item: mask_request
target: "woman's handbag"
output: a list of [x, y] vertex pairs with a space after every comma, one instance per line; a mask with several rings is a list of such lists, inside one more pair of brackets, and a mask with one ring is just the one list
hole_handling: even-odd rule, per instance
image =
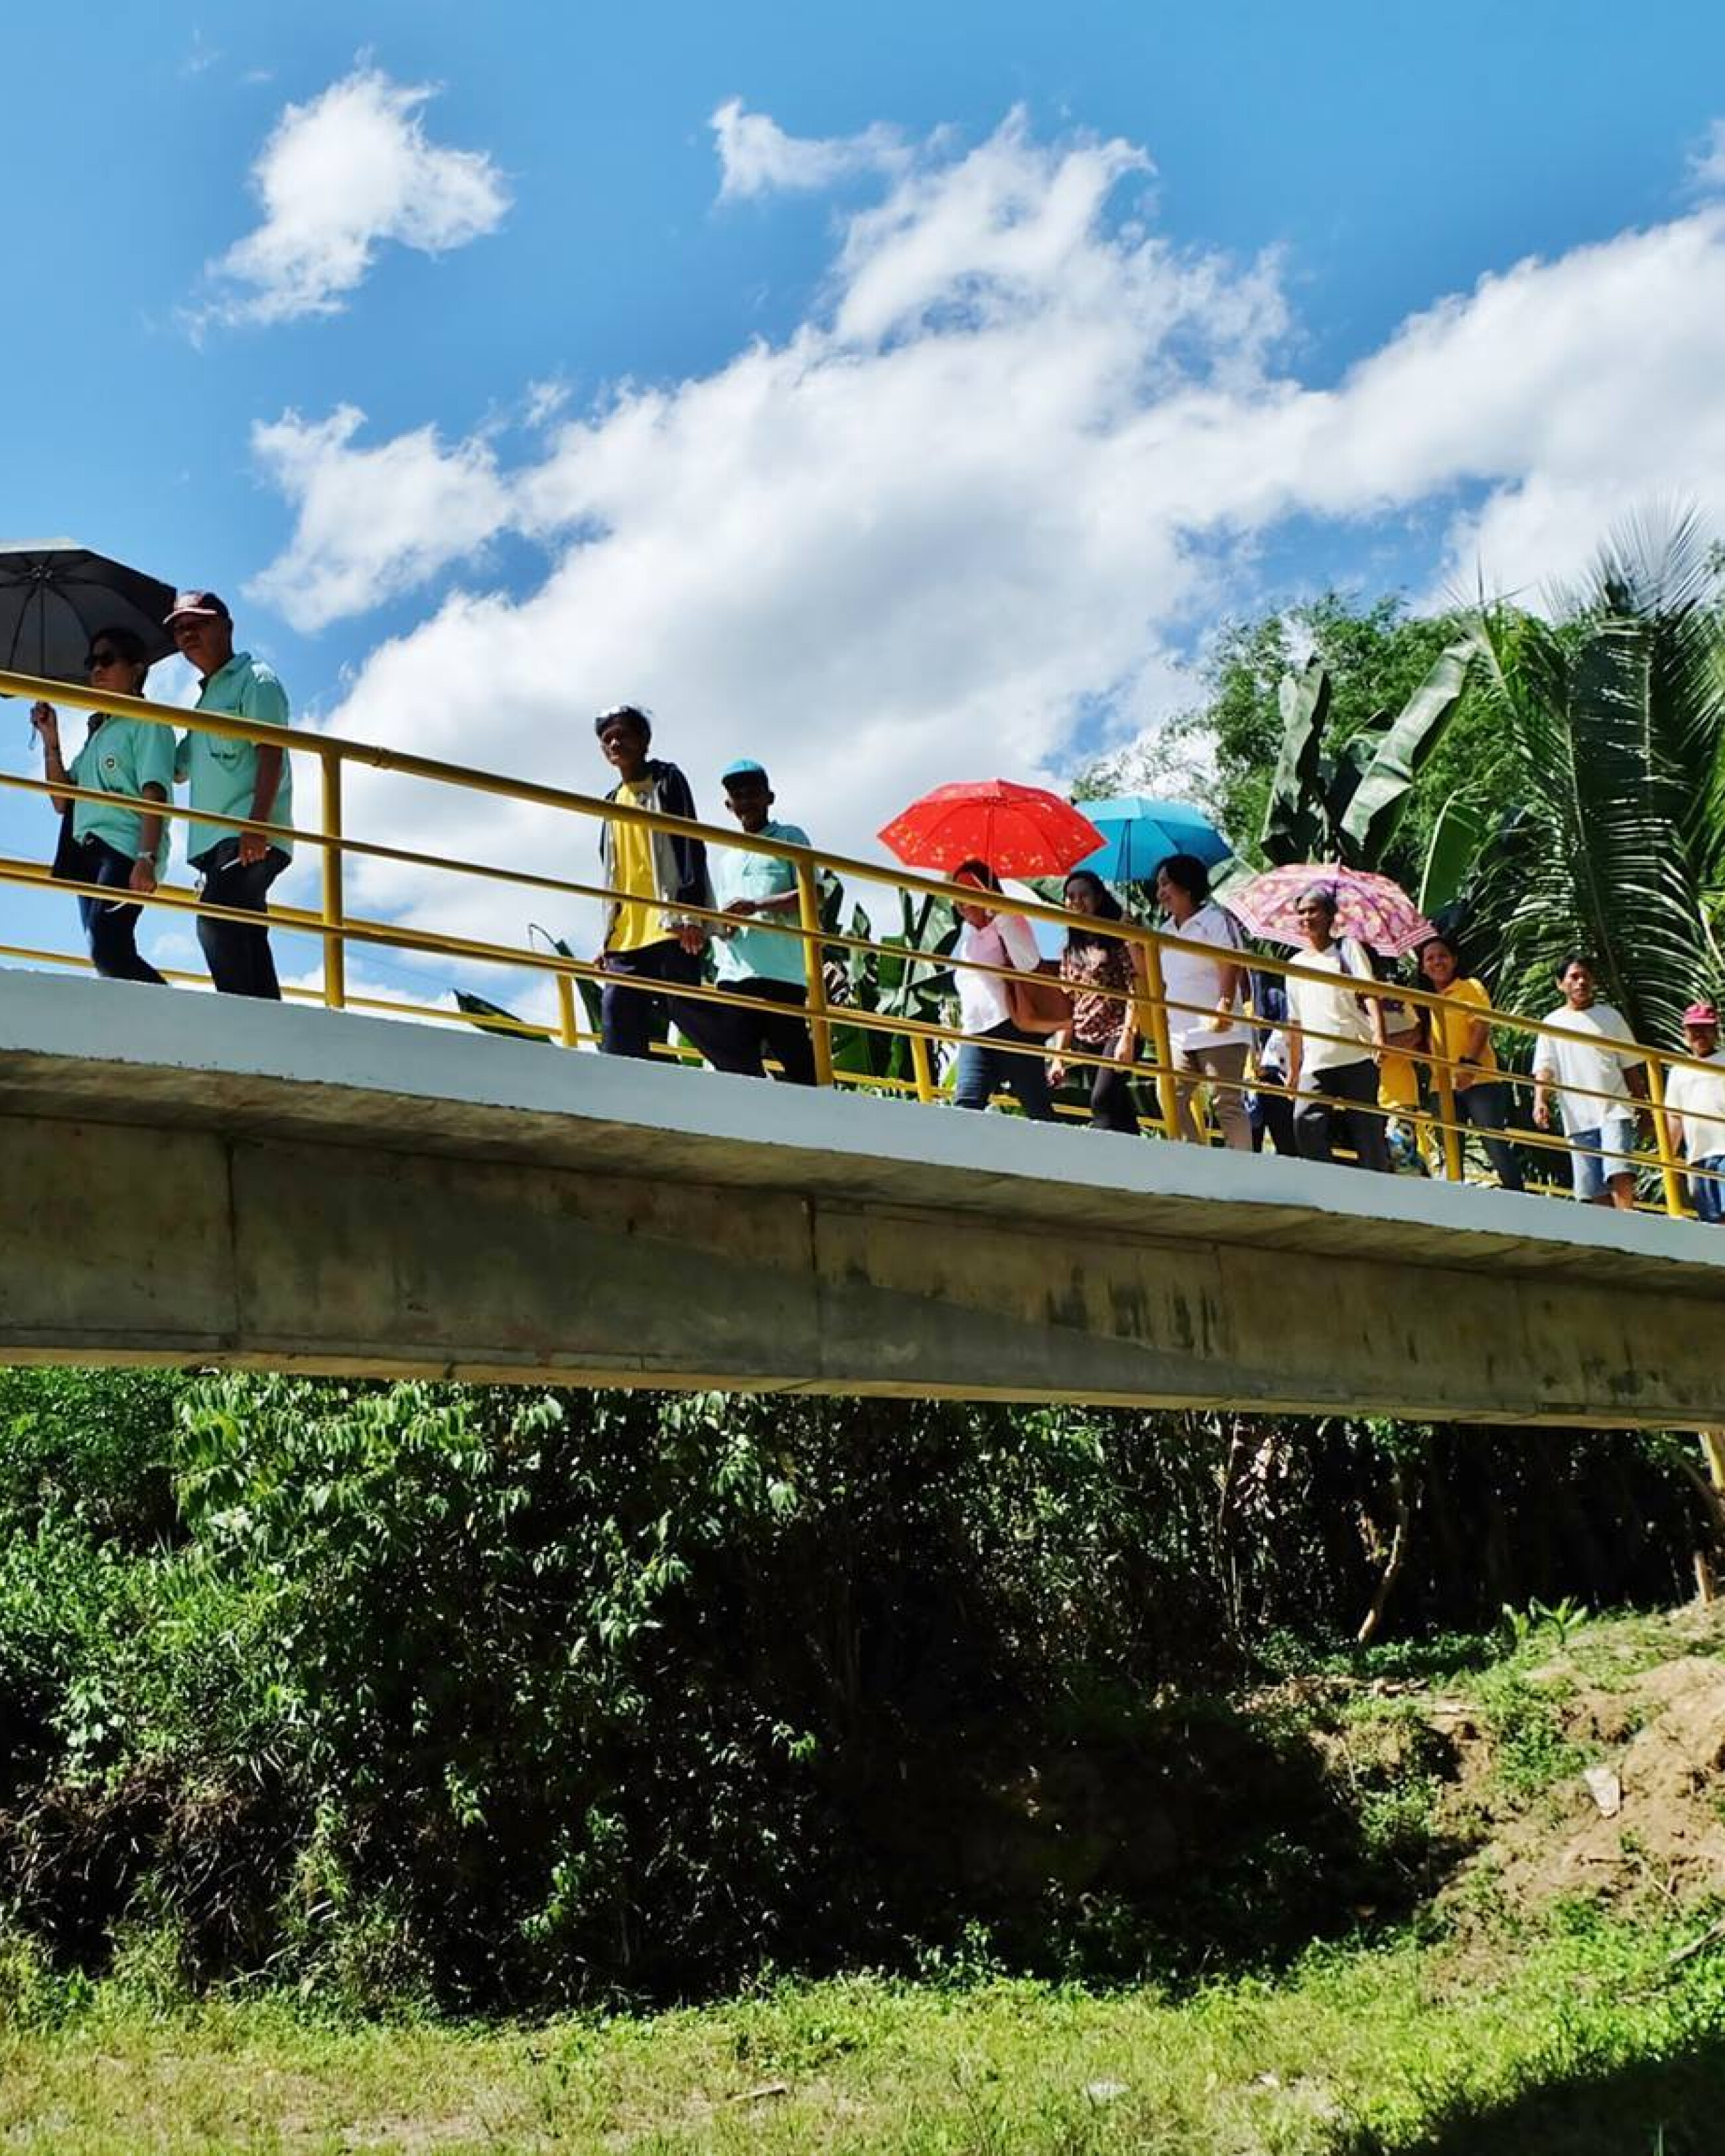
[[1046, 1037], [1070, 1024], [1073, 1016], [1071, 995], [1060, 983], [1058, 962], [1044, 959], [1034, 971], [1019, 971], [1007, 984], [1009, 1004], [1013, 1023], [1021, 1032]]

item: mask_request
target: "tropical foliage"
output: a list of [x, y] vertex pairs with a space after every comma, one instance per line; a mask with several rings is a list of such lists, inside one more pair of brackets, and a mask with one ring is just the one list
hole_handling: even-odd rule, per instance
[[1285, 676], [1278, 693], [1283, 730], [1258, 844], [1266, 860], [1276, 865], [1322, 860], [1373, 870], [1384, 866], [1420, 772], [1436, 747], [1463, 694], [1472, 651], [1471, 643], [1461, 640], [1445, 649], [1398, 712], [1386, 708], [1373, 712], [1342, 747], [1331, 752], [1325, 739], [1332, 699], [1331, 678], [1322, 660], [1312, 659], [1299, 675]]
[[10, 1371], [0, 1389], [0, 1907], [61, 1964], [98, 1972], [127, 1938], [152, 1927], [193, 1979], [259, 1970], [356, 2005], [418, 1994], [468, 2007], [714, 1989], [762, 1968], [901, 1964], [983, 1928], [1020, 1964], [1066, 1974], [1172, 1973], [1294, 1943], [1410, 1890], [1393, 1851], [1361, 1849], [1348, 1814], [1270, 1722], [1186, 1704], [1182, 1689], [1345, 1640], [1376, 1595], [1398, 1520], [1411, 1521], [1385, 1629], [1494, 1625], [1502, 1605], [1672, 1599], [1708, 1527], [1688, 1462], [1650, 1440], [925, 1404], [562, 1394], [518, 1389]]
[[1471, 628], [1477, 663], [1508, 753], [1512, 806], [1481, 860], [1470, 896], [1467, 931], [1494, 956], [1500, 994], [1529, 1009], [1549, 999], [1553, 968], [1573, 948], [1594, 957], [1607, 994], [1624, 1009], [1639, 1038], [1672, 1043], [1684, 1006], [1725, 982], [1712, 914], [1725, 872], [1725, 698], [1718, 562], [1692, 519], [1661, 526], [1629, 526], [1609, 541], [1587, 583], [1548, 621], [1502, 606], [1481, 609]]

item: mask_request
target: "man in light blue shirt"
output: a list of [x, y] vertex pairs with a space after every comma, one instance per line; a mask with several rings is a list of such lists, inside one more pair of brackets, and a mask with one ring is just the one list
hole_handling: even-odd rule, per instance
[[[268, 888], [290, 862], [293, 842], [285, 834], [236, 830], [222, 819], [240, 819], [284, 827], [292, 823], [291, 762], [279, 746], [191, 731], [178, 742], [175, 778], [189, 784], [188, 862], [201, 873], [201, 896], [213, 906], [267, 917]], [[181, 593], [167, 621], [179, 650], [201, 676], [198, 709], [253, 718], [279, 726], [289, 723], [289, 707], [284, 687], [269, 667], [234, 649], [232, 619], [224, 601], [208, 590]], [[197, 932], [218, 992], [279, 1000], [281, 996], [266, 927], [201, 915]]]
[[[800, 902], [795, 867], [785, 856], [715, 846], [709, 859], [716, 908], [729, 917], [714, 941], [717, 984], [780, 1009], [762, 1012], [716, 1005], [710, 1014], [725, 1032], [723, 1068], [764, 1076], [766, 1059], [775, 1060], [783, 1081], [804, 1086], [815, 1083], [812, 1045], [803, 1012], [807, 1000], [806, 943], [797, 930]], [[771, 819], [774, 796], [765, 769], [752, 759], [740, 759], [721, 774], [727, 805], [746, 835], [806, 847], [809, 842], [802, 828]]]

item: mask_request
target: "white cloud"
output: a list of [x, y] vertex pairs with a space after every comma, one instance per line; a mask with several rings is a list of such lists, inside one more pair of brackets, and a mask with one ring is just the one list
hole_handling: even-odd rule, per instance
[[253, 429], [253, 450], [298, 516], [289, 549], [246, 588], [249, 596], [276, 606], [297, 629], [311, 632], [341, 616], [367, 610], [471, 553], [505, 520], [508, 498], [488, 444], [476, 438], [446, 450], [434, 429], [425, 427], [372, 448], [353, 446], [365, 415], [353, 406], [343, 406], [322, 422], [309, 423], [293, 412]]
[[[372, 653], [332, 721], [341, 732], [598, 792], [606, 784], [588, 715], [624, 697], [656, 709], [662, 749], [687, 767], [707, 812], [722, 820], [716, 771], [745, 750], [768, 762], [785, 813], [830, 847], [871, 853], [874, 829], [928, 785], [959, 775], [1059, 776], [1081, 740], [1125, 740], [1180, 701], [1172, 650], [1235, 597], [1234, 570], [1265, 535], [1292, 515], [1364, 522], [1420, 511], [1448, 528], [1434, 575], [1528, 587], [1577, 567], [1618, 513], [1659, 493], [1692, 493], [1725, 519], [1725, 210], [1712, 208], [1494, 277], [1412, 319], [1336, 385], [1312, 388], [1293, 375], [1281, 264], [1177, 250], [1144, 218], [1142, 151], [1119, 141], [1038, 142], [1019, 116], [971, 151], [911, 161], [843, 228], [823, 307], [780, 344], [756, 343], [706, 377], [615, 394], [552, 429], [518, 469], [501, 470], [484, 444], [443, 444], [428, 430], [370, 452], [354, 449], [352, 415], [292, 425], [286, 442], [302, 519], [260, 588], [305, 621], [403, 590], [505, 527], [532, 535], [552, 556], [544, 581], [520, 597], [454, 593], [423, 625]], [[594, 873], [591, 824], [359, 774], [352, 828], [580, 879]], [[580, 905], [354, 864], [368, 903], [440, 926], [516, 937], [528, 916], [591, 932]]]
[[448, 148], [428, 141], [420, 115], [434, 89], [397, 84], [375, 68], [360, 66], [307, 104], [287, 105], [253, 167], [252, 183], [263, 205], [263, 223], [211, 265], [208, 275], [222, 292], [198, 318], [267, 323], [340, 311], [369, 271], [379, 244], [391, 241], [432, 255], [463, 245], [496, 228], [510, 203], [501, 172], [486, 153]]
[[1689, 177], [1692, 187], [1702, 192], [1725, 191], [1725, 118], [1716, 118], [1711, 124], [1706, 146], [1692, 154], [1689, 161]]
[[732, 99], [714, 111], [711, 122], [721, 163], [721, 199], [742, 199], [782, 191], [820, 189], [861, 173], [899, 172], [910, 162], [911, 151], [898, 131], [879, 123], [853, 136], [840, 138], [796, 138], [786, 133], [768, 116], [747, 112], [740, 99]]

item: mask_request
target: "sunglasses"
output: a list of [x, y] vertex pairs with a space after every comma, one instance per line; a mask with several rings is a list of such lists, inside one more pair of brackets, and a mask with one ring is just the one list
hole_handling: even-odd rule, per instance
[[108, 666], [128, 663], [121, 654], [110, 650], [92, 650], [87, 654], [85, 662], [86, 670], [94, 670]]

